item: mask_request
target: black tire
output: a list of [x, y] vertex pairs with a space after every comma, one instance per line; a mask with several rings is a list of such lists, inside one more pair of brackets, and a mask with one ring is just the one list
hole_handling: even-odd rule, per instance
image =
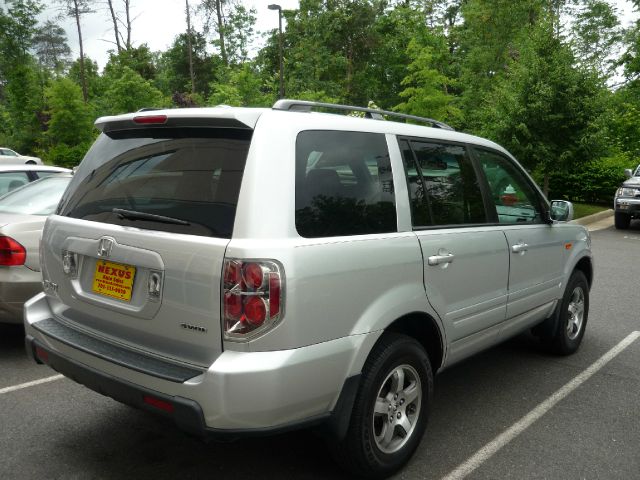
[[559, 305], [558, 318], [555, 330], [552, 334], [543, 339], [553, 353], [560, 355], [569, 355], [575, 353], [578, 349], [581, 343], [587, 325], [589, 306], [589, 286], [585, 275], [582, 271], [576, 270], [571, 276], [567, 285], [561, 302]]
[[[341, 440], [330, 440], [329, 446], [337, 461], [356, 476], [375, 479], [387, 477], [404, 466], [419, 445], [425, 430], [431, 405], [433, 386], [433, 375], [428, 356], [421, 344], [409, 336], [386, 332], [373, 349], [365, 364], [346, 436]], [[404, 380], [399, 385], [400, 369]], [[402, 433], [406, 433], [408, 427], [409, 435], [403, 438]], [[378, 412], [374, 411], [378, 403]]]
[[29, 160], [31, 161], [27, 161], [26, 164], [29, 165], [35, 165], [36, 163], [35, 161]]
[[626, 213], [619, 212], [615, 212], [614, 217], [615, 228], [617, 229], [621, 229], [625, 230], [629, 228], [631, 220], [630, 215]]

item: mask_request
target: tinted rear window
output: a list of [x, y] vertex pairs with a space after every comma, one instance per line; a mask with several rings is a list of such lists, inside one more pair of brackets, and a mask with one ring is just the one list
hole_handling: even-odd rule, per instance
[[[102, 134], [87, 154], [74, 178], [66, 196], [61, 203], [60, 215], [87, 220], [170, 232], [226, 238], [231, 237], [242, 177], [251, 136], [251, 131], [224, 129], [154, 128], [141, 130], [132, 130]], [[122, 216], [122, 211], [136, 213]]]
[[309, 238], [397, 232], [394, 188], [390, 160], [385, 138], [382, 134], [336, 131], [305, 131], [298, 135], [296, 145], [296, 227], [300, 236]]

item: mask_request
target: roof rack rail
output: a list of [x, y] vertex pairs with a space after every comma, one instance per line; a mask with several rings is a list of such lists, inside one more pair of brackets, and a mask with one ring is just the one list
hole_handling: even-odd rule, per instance
[[361, 107], [336, 104], [319, 102], [285, 99], [280, 99], [273, 105], [272, 109], [277, 110], [289, 111], [308, 112], [315, 108], [323, 108], [344, 111], [361, 112], [365, 112], [365, 118], [369, 118], [379, 120], [384, 120], [384, 115], [388, 116], [430, 124], [433, 128], [439, 128], [454, 131], [452, 127], [442, 122], [433, 119], [383, 110]]

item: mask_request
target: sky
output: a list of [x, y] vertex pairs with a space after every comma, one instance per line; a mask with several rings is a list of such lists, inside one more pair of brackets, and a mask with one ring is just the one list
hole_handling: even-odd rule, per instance
[[[185, 0], [130, 0], [131, 15], [133, 19], [132, 32], [132, 41], [135, 47], [145, 42], [152, 51], [164, 51], [171, 45], [177, 35], [186, 31]], [[98, 5], [95, 13], [84, 15], [81, 20], [81, 25], [85, 55], [97, 62], [102, 70], [108, 59], [108, 49], [116, 49], [111, 18], [106, 1], [94, 0]], [[277, 3], [284, 9], [298, 8], [298, 0], [243, 0], [243, 4], [249, 8], [255, 8], [257, 12], [257, 31], [266, 32], [278, 27], [278, 12], [266, 8], [270, 4]], [[41, 0], [47, 7], [40, 17], [41, 22], [51, 19], [65, 28], [73, 58], [77, 58], [79, 54], [76, 25], [74, 20], [69, 18], [59, 19], [60, 10], [56, 0]], [[203, 24], [192, 15], [193, 27], [198, 29]], [[113, 0], [114, 6], [121, 4], [123, 0]], [[195, 5], [198, 1], [190, 0], [190, 5]]]
[[[130, 0], [133, 21], [132, 38], [134, 47], [146, 43], [152, 51], [164, 51], [171, 45], [178, 34], [186, 31], [185, 4], [184, 0]], [[83, 16], [81, 22], [85, 55], [97, 62], [101, 70], [107, 62], [109, 49], [115, 49], [110, 15], [103, 0], [94, 0], [98, 5], [95, 13]], [[257, 13], [256, 31], [265, 32], [278, 27], [278, 12], [267, 9], [268, 4], [276, 3], [287, 9], [297, 8], [299, 0], [242, 0], [245, 6], [256, 9]], [[62, 25], [66, 30], [73, 57], [77, 58], [79, 54], [77, 32], [74, 20], [66, 18], [61, 20], [57, 18], [60, 13], [56, 0], [43, 0], [44, 5], [49, 5], [40, 17], [42, 22], [51, 19]], [[629, 25], [636, 17], [629, 0], [612, 0], [623, 15], [620, 20], [624, 26]], [[196, 29], [202, 25], [198, 18], [191, 18]], [[120, 4], [123, 0], [114, 0], [114, 5]], [[190, 0], [191, 5], [195, 4], [197, 0]]]

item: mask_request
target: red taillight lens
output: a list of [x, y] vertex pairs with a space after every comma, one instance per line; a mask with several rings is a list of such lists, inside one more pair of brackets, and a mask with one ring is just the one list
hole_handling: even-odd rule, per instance
[[7, 266], [13, 266], [24, 265], [26, 258], [26, 250], [22, 245], [10, 237], [4, 236], [0, 236], [0, 265]]
[[281, 266], [273, 261], [250, 261], [246, 262], [238, 259], [227, 259], [224, 263], [224, 268], [222, 277], [223, 291], [223, 305], [222, 309], [225, 337], [241, 339], [270, 328], [282, 317], [282, 302], [284, 273]]
[[225, 293], [224, 300], [225, 312], [225, 316], [235, 319], [239, 318], [241, 316], [243, 308], [242, 302], [242, 298], [240, 295], [229, 293]]
[[256, 296], [251, 296], [246, 299], [244, 306], [244, 310], [247, 322], [249, 322], [251, 325], [258, 326], [262, 325], [266, 319], [268, 307], [263, 298]]
[[274, 273], [270, 273], [269, 278], [269, 288], [270, 292], [269, 301], [269, 310], [272, 317], [280, 314], [281, 287], [280, 276]]
[[169, 118], [165, 115], [146, 115], [144, 116], [137, 116], [133, 118], [133, 122], [137, 124], [165, 124]]
[[245, 282], [246, 286], [252, 289], [258, 289], [262, 286], [264, 278], [263, 270], [261, 265], [257, 263], [249, 263], [243, 266], [243, 278]]

